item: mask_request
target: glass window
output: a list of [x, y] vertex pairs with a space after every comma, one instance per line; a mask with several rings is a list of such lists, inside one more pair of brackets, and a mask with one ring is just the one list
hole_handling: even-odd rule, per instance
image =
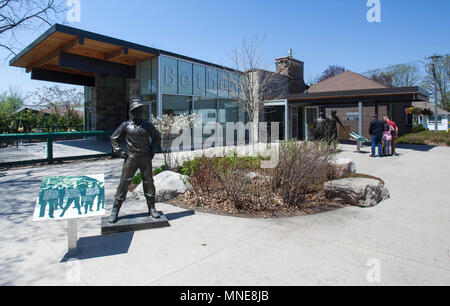
[[202, 66], [197, 65], [193, 65], [193, 85], [194, 83], [193, 90], [193, 94], [199, 96], [206, 96], [206, 68]]
[[159, 58], [161, 59], [162, 73], [161, 77], [162, 87], [164, 93], [169, 93], [177, 94], [178, 90], [178, 80], [177, 82], [178, 74], [178, 64], [177, 60], [162, 56]]
[[144, 110], [143, 117], [145, 120], [150, 120], [151, 117], [155, 117], [157, 116], [156, 105], [156, 101], [151, 101], [153, 102], [143, 102], [144, 106]]
[[228, 98], [229, 84], [229, 79], [228, 72], [227, 72], [223, 70], [219, 70], [218, 75], [218, 96], [221, 98]]
[[193, 93], [193, 89], [192, 74], [193, 64], [182, 61], [178, 61], [178, 76], [179, 74], [178, 83], [178, 92], [179, 94], [192, 95]]
[[199, 115], [202, 119], [202, 123], [205, 124], [209, 122], [216, 122], [217, 120], [217, 99], [207, 98], [195, 97], [194, 104], [194, 113]]
[[207, 79], [206, 84], [207, 86], [206, 93], [208, 97], [217, 97], [218, 93], [218, 85], [217, 87], [218, 74], [217, 70], [209, 68], [207, 70]]
[[239, 105], [231, 100], [219, 99], [218, 112], [218, 122], [222, 123], [231, 122], [235, 123], [239, 121]]
[[235, 73], [230, 73], [229, 76], [229, 98], [237, 99], [238, 95], [240, 84], [239, 85], [240, 80], [239, 76]]
[[152, 62], [151, 60], [147, 60], [140, 63], [139, 68], [140, 90], [141, 88], [141, 99], [145, 101], [151, 101], [152, 99], [151, 95], [152, 93], [151, 73], [152, 71]]
[[183, 114], [188, 115], [191, 113], [192, 105], [192, 97], [190, 96], [165, 95], [164, 95], [163, 96], [163, 114], [171, 115], [179, 115]]
[[[151, 81], [152, 85], [151, 94], [151, 101], [156, 101], [158, 92], [158, 57], [154, 57], [152, 60], [152, 77]], [[154, 111], [156, 114], [156, 109]]]
[[[239, 105], [231, 100], [225, 99], [219, 99], [218, 106], [218, 122], [222, 125], [224, 136], [223, 141], [224, 139], [224, 145], [226, 145], [227, 137], [226, 125], [228, 122], [231, 123], [235, 123], [239, 121]], [[237, 135], [237, 131], [235, 131], [234, 134], [234, 143], [236, 144]]]
[[139, 77], [140, 83], [141, 99], [144, 101], [156, 101], [158, 84], [157, 79], [158, 75], [157, 71], [158, 67], [158, 61], [156, 57], [139, 63]]
[[[205, 125], [212, 122], [213, 123], [217, 122], [217, 99], [210, 98], [194, 97], [194, 113], [198, 115], [199, 118], [201, 118], [202, 126], [202, 131], [204, 131]], [[202, 136], [202, 143], [216, 132], [212, 131], [212, 133], [207, 133], [203, 132]]]

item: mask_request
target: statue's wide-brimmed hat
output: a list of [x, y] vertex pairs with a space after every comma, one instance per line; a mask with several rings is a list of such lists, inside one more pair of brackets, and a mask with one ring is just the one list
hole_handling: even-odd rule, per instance
[[129, 111], [131, 112], [136, 109], [140, 107], [142, 107], [145, 105], [143, 104], [142, 103], [140, 99], [135, 99], [130, 102], [130, 106]]

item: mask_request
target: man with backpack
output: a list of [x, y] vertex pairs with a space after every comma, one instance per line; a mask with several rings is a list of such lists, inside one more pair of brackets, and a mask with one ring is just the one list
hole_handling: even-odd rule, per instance
[[370, 124], [369, 133], [371, 136], [372, 153], [371, 157], [375, 157], [376, 155], [375, 148], [377, 145], [378, 149], [378, 156], [381, 157], [383, 156], [382, 147], [382, 142], [384, 131], [384, 124], [382, 121], [378, 120], [378, 116], [377, 115], [373, 115], [372, 120]]

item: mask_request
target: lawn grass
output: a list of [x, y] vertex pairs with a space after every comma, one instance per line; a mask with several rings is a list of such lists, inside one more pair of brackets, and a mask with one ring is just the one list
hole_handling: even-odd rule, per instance
[[398, 138], [396, 142], [399, 143], [412, 144], [431, 145], [446, 146], [450, 146], [450, 132], [442, 131], [437, 132], [431, 131], [425, 131], [418, 133], [410, 133]]

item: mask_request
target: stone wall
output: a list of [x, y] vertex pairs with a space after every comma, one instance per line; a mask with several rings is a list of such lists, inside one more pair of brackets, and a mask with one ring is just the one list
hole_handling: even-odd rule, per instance
[[114, 78], [114, 81], [109, 78], [101, 75], [97, 75], [96, 80], [96, 85], [93, 91], [92, 107], [93, 117], [93, 130], [98, 131], [110, 131], [114, 130], [124, 121], [128, 120], [128, 105], [125, 82], [125, 79]]
[[291, 57], [284, 57], [276, 59], [276, 73], [286, 76], [289, 80], [289, 94], [303, 93], [306, 89], [304, 78], [304, 63]]

